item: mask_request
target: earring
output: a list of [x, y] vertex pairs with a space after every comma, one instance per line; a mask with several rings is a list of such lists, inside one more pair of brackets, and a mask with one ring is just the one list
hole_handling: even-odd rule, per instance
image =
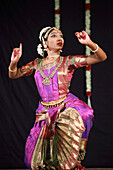
[[59, 50], [59, 55], [61, 55], [62, 50]]
[[60, 52], [63, 52], [61, 49]]

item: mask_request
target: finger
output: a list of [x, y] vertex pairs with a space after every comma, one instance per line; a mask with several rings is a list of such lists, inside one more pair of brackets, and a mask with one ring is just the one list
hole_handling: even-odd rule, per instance
[[83, 30], [82, 32], [83, 34], [87, 34], [86, 31]]
[[22, 43], [20, 43], [20, 48], [19, 46], [20, 50], [20, 57], [22, 54]]
[[86, 33], [83, 29], [82, 32], [84, 35]]
[[85, 34], [81, 37], [85, 40], [86, 39], [86, 35]]
[[83, 29], [82, 33], [83, 35], [87, 35], [87, 31], [86, 33]]
[[80, 31], [80, 37], [85, 40], [86, 39], [86, 35], [83, 30], [81, 33]]
[[80, 33], [80, 37], [82, 37], [82, 38], [86, 35], [81, 32]]
[[14, 52], [13, 50], [11, 57], [11, 62], [14, 58]]
[[80, 36], [83, 36], [82, 32], [80, 32]]
[[78, 32], [76, 32], [75, 34], [79, 40], [80, 39], [81, 39], [80, 33]]
[[18, 48], [14, 48], [13, 51], [16, 52], [20, 49]]
[[14, 48], [13, 50], [14, 54], [14, 58], [15, 58], [19, 55], [20, 51], [19, 48]]
[[78, 39], [79, 37], [79, 32], [76, 32], [75, 34], [77, 37]]
[[90, 38], [90, 36], [87, 32], [83, 30], [84, 31], [82, 31], [85, 36], [89, 36]]
[[14, 52], [13, 50], [11, 57], [11, 61], [16, 61], [17, 60], [17, 56]]

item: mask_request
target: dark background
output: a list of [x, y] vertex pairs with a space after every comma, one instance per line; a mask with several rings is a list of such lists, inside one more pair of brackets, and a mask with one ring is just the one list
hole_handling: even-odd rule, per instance
[[[41, 29], [47, 26], [54, 26], [54, 0], [0, 0], [0, 169], [9, 168], [26, 168], [24, 161], [24, 148], [27, 137], [35, 121], [35, 111], [38, 105], [38, 102], [40, 98], [35, 85], [33, 75], [15, 80], [9, 79], [8, 76], [8, 68], [10, 61], [12, 51], [14, 47], [19, 47], [20, 41], [23, 45], [23, 54], [18, 64], [18, 68], [33, 60], [38, 56], [36, 48], [39, 42], [38, 36]], [[91, 99], [95, 117], [93, 126], [90, 133], [87, 147], [87, 151], [83, 165], [87, 167], [113, 167], [113, 113], [112, 109], [113, 103], [113, 30], [113, 0], [91, 0], [91, 39], [104, 49], [107, 54], [108, 58], [106, 61], [92, 66], [92, 95]], [[64, 34], [65, 43], [62, 55], [84, 54], [85, 48], [83, 45], [79, 44], [74, 34], [76, 31], [80, 31], [84, 29], [85, 21], [84, 22], [85, 11], [84, 0], [71, 0], [67, 1], [61, 0], [60, 7], [61, 5], [61, 29]], [[85, 85], [85, 68], [81, 68], [75, 71], [70, 90], [82, 100], [86, 102]]]

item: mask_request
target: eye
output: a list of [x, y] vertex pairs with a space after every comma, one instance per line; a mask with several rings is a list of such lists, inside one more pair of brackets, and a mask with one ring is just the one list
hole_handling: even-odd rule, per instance
[[63, 35], [60, 35], [61, 38], [63, 38]]
[[54, 34], [50, 37], [56, 37], [56, 35]]

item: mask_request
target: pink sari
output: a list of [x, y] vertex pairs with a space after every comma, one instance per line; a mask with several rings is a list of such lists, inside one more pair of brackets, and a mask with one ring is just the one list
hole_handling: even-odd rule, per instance
[[[27, 139], [25, 150], [25, 162], [29, 169], [35, 170], [41, 168], [47, 167], [49, 169], [50, 167], [54, 169], [71, 169], [75, 167], [78, 157], [80, 146], [81, 138], [87, 139], [90, 130], [92, 126], [93, 110], [85, 103], [69, 92], [69, 82], [71, 81], [72, 75], [74, 70], [70, 68], [74, 64], [76, 68], [80, 65], [86, 66], [85, 57], [81, 56], [76, 56], [72, 57], [68, 57], [62, 57], [62, 60], [61, 64], [56, 71], [53, 77], [49, 79], [50, 81], [50, 85], [45, 85], [42, 83], [44, 79], [40, 73], [40, 64], [35, 64], [33, 65], [36, 71], [34, 76], [38, 90], [42, 100], [39, 103], [39, 105], [36, 111], [36, 120], [32, 129]], [[47, 77], [52, 73], [57, 65], [60, 61], [61, 57], [59, 57], [53, 64], [49, 65], [43, 67], [43, 72]], [[30, 70], [25, 71], [24, 66], [23, 68], [24, 74], [27, 75], [28, 71], [30, 74]], [[76, 58], [79, 57], [80, 59]]]

